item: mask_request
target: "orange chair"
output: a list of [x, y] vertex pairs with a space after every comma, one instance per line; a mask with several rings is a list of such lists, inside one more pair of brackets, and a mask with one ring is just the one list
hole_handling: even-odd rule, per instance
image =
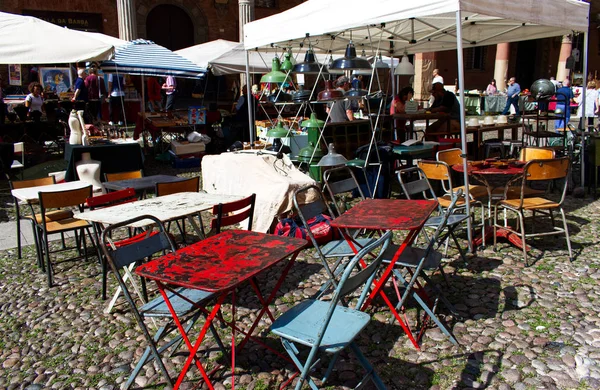
[[142, 170], [137, 170], [135, 171], [120, 172], [114, 173], [105, 173], [105, 181], [110, 182], [130, 179], [134, 179], [143, 177], [143, 175]]
[[[507, 199], [502, 201], [494, 207], [494, 237], [496, 236], [496, 231], [498, 227], [506, 229], [521, 236], [524, 261], [528, 266], [526, 238], [533, 237], [551, 235], [564, 234], [566, 238], [569, 255], [569, 259], [573, 261], [572, 251], [569, 236], [568, 228], [564, 211], [562, 207], [567, 189], [570, 161], [568, 157], [555, 159], [533, 160], [528, 162], [524, 168], [524, 178], [521, 187], [520, 197], [517, 199]], [[541, 197], [526, 197], [527, 182], [536, 182], [557, 180], [563, 179], [564, 183], [560, 200], [557, 202]], [[537, 213], [551, 217], [552, 231], [537, 233], [526, 233], [525, 228], [525, 211], [531, 211], [533, 217]], [[497, 225], [497, 213], [499, 208], [517, 213], [519, 225], [519, 231], [514, 230], [509, 227]], [[560, 211], [563, 223], [563, 228], [555, 226], [553, 211], [557, 209]], [[494, 238], [494, 248], [497, 240]]]
[[[194, 177], [189, 179], [175, 182], [156, 183], [155, 189], [155, 193], [157, 197], [183, 192], [199, 192], [199, 177]], [[185, 224], [185, 218], [175, 221], [182, 237], [183, 242], [186, 243]], [[198, 216], [201, 230], [204, 231], [201, 215], [198, 212]], [[170, 226], [171, 220], [167, 224], [167, 232], [170, 232]]]
[[[457, 148], [453, 148], [437, 152], [436, 157], [437, 161], [443, 162], [450, 166], [463, 163], [462, 150]], [[469, 184], [469, 192], [472, 199], [480, 200], [481, 201], [488, 197], [488, 193], [486, 187], [482, 185]], [[464, 191], [464, 186], [458, 186], [452, 185], [454, 192], [461, 188]], [[442, 181], [442, 183], [446, 192], [448, 192], [448, 188], [445, 185], [446, 181]], [[452, 180], [452, 173], [451, 171], [448, 180]]]

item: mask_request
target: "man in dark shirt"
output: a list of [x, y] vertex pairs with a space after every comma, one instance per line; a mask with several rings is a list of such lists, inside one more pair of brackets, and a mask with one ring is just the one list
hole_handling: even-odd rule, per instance
[[74, 102], [78, 100], [80, 101], [87, 102], [88, 100], [88, 91], [84, 80], [87, 76], [85, 69], [78, 69], [78, 77], [74, 84], [74, 90], [75, 92], [72, 101]]
[[[454, 93], [445, 90], [443, 84], [439, 83], [434, 83], [430, 92], [435, 99], [432, 107], [428, 110], [432, 113], [445, 113], [449, 114], [450, 126], [450, 133], [460, 133], [460, 105]], [[426, 131], [427, 133], [432, 132], [445, 131], [446, 127], [440, 128], [443, 126], [447, 126], [446, 120], [438, 120], [429, 126]]]

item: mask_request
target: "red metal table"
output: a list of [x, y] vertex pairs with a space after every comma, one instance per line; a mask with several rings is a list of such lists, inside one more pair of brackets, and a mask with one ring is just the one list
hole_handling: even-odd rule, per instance
[[[494, 194], [497, 188], [504, 188], [512, 182], [522, 176], [524, 171], [522, 166], [517, 166], [510, 164], [505, 168], [500, 168], [489, 165], [485, 165], [477, 167], [468, 166], [468, 174], [475, 177], [485, 185], [487, 190], [490, 202], [504, 199], [504, 191], [500, 197]], [[500, 228], [496, 230], [496, 237], [506, 239], [514, 245], [522, 249], [523, 244], [521, 238], [517, 235], [506, 229]], [[485, 235], [486, 240], [493, 237], [493, 228], [486, 226]], [[475, 237], [472, 244], [476, 247], [480, 246], [484, 242], [483, 237]], [[458, 172], [464, 172], [464, 164], [456, 164], [451, 167]]]
[[[337, 218], [332, 221], [331, 225], [340, 229], [352, 249], [356, 253], [360, 250], [345, 229], [390, 230], [403, 230], [409, 232], [379, 279], [374, 282], [374, 287], [363, 305], [362, 310], [366, 309], [377, 295], [380, 295], [417, 350], [420, 348], [406, 323], [402, 320], [394, 306], [385, 293], [383, 288], [391, 276], [397, 261], [404, 250], [411, 245], [429, 217], [438, 206], [437, 201], [427, 200], [365, 199]], [[409, 292], [417, 278], [413, 278], [406, 288], [405, 297]]]
[[[274, 321], [268, 306], [273, 300], [300, 250], [306, 246], [307, 241], [295, 238], [283, 237], [248, 231], [228, 230], [140, 266], [134, 271], [139, 275], [155, 281], [190, 352], [174, 388], [179, 388], [193, 360], [200, 371], [209, 388], [214, 388], [196, 354], [211, 323], [217, 315], [226, 297], [232, 294], [232, 321], [228, 324], [232, 329], [232, 390], [234, 386], [233, 374], [235, 367], [235, 331], [246, 335], [237, 348], [242, 348], [251, 336], [262, 317], [266, 314]], [[216, 293], [217, 297], [213, 308], [208, 315], [197, 339], [192, 345], [164, 290], [168, 289], [174, 293], [173, 287], [183, 287], [202, 290]], [[248, 281], [256, 293], [262, 307], [251, 327], [246, 333], [235, 325], [235, 290]], [[290, 256], [290, 260], [285, 266], [274, 288], [265, 300], [255, 280], [256, 276]]]

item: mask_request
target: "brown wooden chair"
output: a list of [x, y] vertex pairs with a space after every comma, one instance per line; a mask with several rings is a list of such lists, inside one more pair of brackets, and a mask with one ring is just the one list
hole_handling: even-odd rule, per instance
[[[40, 254], [36, 225], [41, 223], [41, 214], [35, 212], [32, 204], [20, 201], [16, 198], [14, 198], [16, 218], [17, 246], [18, 254], [18, 258], [22, 259], [22, 247], [21, 236], [20, 219], [31, 221], [38, 258], [38, 265], [44, 270], [44, 265]], [[18, 189], [42, 186], [55, 184], [55, 177], [53, 176], [36, 179], [15, 181], [9, 181], [10, 189]], [[69, 210], [55, 210], [46, 214], [46, 218], [50, 221], [52, 220], [61, 219], [72, 217], [73, 213]], [[30, 215], [22, 215], [21, 207], [26, 205], [30, 207]]]
[[[462, 150], [458, 148], [453, 148], [437, 152], [436, 157], [437, 161], [444, 162], [450, 167], [456, 164], [463, 164]], [[488, 195], [486, 187], [482, 185], [470, 184], [469, 187], [469, 192], [472, 199], [483, 200], [488, 197]], [[454, 182], [452, 186], [455, 193], [459, 189], [463, 189], [464, 193], [464, 186], [458, 186]], [[446, 192], [448, 192], [448, 188], [446, 186], [446, 180], [442, 180], [442, 184]], [[453, 176], [456, 177], [456, 175], [452, 175], [453, 172], [450, 170], [449, 176], [449, 180], [453, 180]]]
[[39, 192], [39, 200], [41, 212], [41, 223], [36, 225], [39, 230], [40, 247], [46, 260], [46, 270], [48, 278], [48, 286], [53, 287], [53, 265], [50, 257], [49, 240], [49, 235], [71, 231], [75, 232], [76, 247], [79, 251], [79, 258], [84, 257], [87, 261], [87, 255], [85, 235], [86, 231], [93, 244], [94, 242], [90, 230], [92, 226], [89, 222], [75, 218], [71, 215], [70, 217], [58, 219], [52, 219], [48, 218], [52, 209], [59, 209], [71, 207], [78, 208], [82, 213], [87, 198], [92, 197], [92, 185], [83, 188], [72, 190], [49, 192]]
[[555, 150], [550, 148], [534, 147], [528, 146], [521, 149], [519, 157], [519, 160], [527, 162], [532, 160], [545, 159], [551, 159], [555, 158]]
[[[199, 177], [194, 177], [189, 179], [175, 182], [156, 183], [155, 190], [156, 197], [169, 195], [184, 192], [199, 192]], [[185, 217], [175, 221], [182, 237], [183, 242], [186, 243], [185, 226]], [[201, 216], [198, 212], [198, 217], [200, 222], [200, 226], [203, 232], [204, 230]], [[171, 221], [167, 222], [167, 231], [169, 233]]]
[[[524, 168], [524, 174], [521, 186], [521, 196], [517, 199], [507, 199], [502, 201], [494, 207], [494, 237], [495, 237], [497, 228], [503, 228], [521, 236], [524, 261], [528, 266], [526, 238], [550, 235], [564, 234], [566, 238], [569, 255], [569, 259], [573, 261], [572, 251], [569, 236], [568, 228], [564, 211], [562, 206], [566, 194], [568, 181], [567, 179], [570, 167], [570, 161], [568, 157], [554, 159], [532, 160], [527, 163]], [[537, 182], [554, 180], [563, 179], [564, 181], [560, 201], [556, 202], [542, 197], [526, 197], [526, 192], [527, 182]], [[525, 211], [531, 211], [534, 218], [537, 212], [550, 217], [552, 225], [552, 230], [538, 233], [532, 232], [526, 234], [525, 225]], [[497, 213], [499, 208], [517, 213], [518, 219], [518, 231], [506, 226], [501, 226], [497, 224]], [[553, 210], [559, 210], [562, 216], [563, 226], [562, 228], [555, 226]], [[494, 238], [494, 247], [496, 243], [496, 239]]]
[[135, 171], [120, 172], [114, 173], [105, 173], [105, 181], [110, 182], [130, 179], [134, 179], [143, 177], [143, 175], [142, 170], [137, 170]]

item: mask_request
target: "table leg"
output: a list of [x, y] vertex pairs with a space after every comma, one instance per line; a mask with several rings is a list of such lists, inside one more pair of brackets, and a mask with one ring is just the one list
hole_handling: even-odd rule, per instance
[[194, 361], [209, 389], [213, 390], [214, 388], [207, 374], [199, 360], [196, 358], [196, 354], [212, 322], [219, 310], [227, 294], [227, 293], [221, 294], [218, 298], [212, 310], [208, 316], [200, 332], [199, 336], [194, 345], [192, 345], [165, 291], [165, 285], [157, 281], [157, 285], [160, 292], [186, 345], [189, 350], [189, 355], [179, 376], [177, 381], [174, 386], [174, 390], [176, 390], [180, 387], [193, 360]]

